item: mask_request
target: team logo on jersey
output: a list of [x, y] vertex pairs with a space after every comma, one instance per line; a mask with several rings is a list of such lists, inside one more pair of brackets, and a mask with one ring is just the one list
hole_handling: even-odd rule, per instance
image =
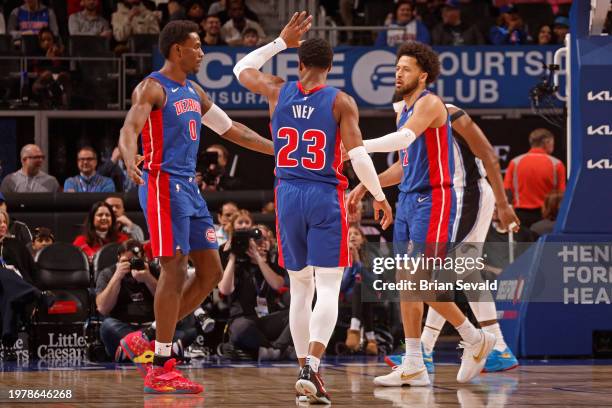
[[208, 228], [206, 232], [206, 239], [210, 242], [212, 243], [216, 242], [216, 234], [214, 229], [212, 228]]
[[184, 99], [178, 101], [173, 104], [175, 108], [177, 116], [187, 112], [196, 112], [201, 114], [201, 106], [200, 102], [190, 98]]
[[171, 92], [173, 93], [175, 93], [180, 89], [178, 88], [171, 88]]

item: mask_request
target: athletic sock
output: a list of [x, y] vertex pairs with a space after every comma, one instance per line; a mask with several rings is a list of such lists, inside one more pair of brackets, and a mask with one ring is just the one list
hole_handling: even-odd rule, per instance
[[164, 366], [165, 362], [171, 359], [172, 347], [172, 343], [161, 343], [155, 340], [155, 352], [153, 362], [154, 365], [159, 366]]
[[485, 326], [484, 325], [483, 330], [490, 333], [494, 334], [496, 338], [496, 342], [494, 348], [496, 350], [502, 352], [508, 347], [506, 343], [505, 342], [499, 323], [494, 323], [496, 324]]
[[310, 366], [313, 371], [318, 372], [319, 367], [320, 363], [320, 359], [312, 355], [308, 355], [306, 358], [306, 360], [305, 364]]
[[405, 338], [405, 360], [409, 362], [410, 364], [415, 366], [420, 367], [424, 365], [423, 357], [421, 347], [421, 342], [420, 338]]
[[433, 350], [435, 346], [437, 340], [440, 333], [440, 331], [428, 326], [425, 326], [422, 333], [421, 340], [426, 353], [430, 354]]
[[481, 334], [479, 330], [474, 327], [470, 321], [466, 318], [464, 322], [456, 328], [463, 340], [469, 344], [475, 344], [481, 340]]
[[361, 323], [359, 319], [354, 317], [352, 319], [351, 317], [350, 330], [360, 330], [361, 326]]
[[374, 341], [376, 340], [375, 333], [374, 331], [369, 331], [365, 332], [366, 339], [369, 341]]

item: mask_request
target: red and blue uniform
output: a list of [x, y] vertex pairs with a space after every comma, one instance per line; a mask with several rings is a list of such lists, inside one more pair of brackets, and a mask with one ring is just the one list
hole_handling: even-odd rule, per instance
[[348, 246], [348, 224], [345, 203], [345, 191], [348, 185], [346, 177], [342, 173], [341, 139], [339, 125], [333, 114], [333, 108], [338, 89], [323, 85], [306, 92], [299, 82], [286, 82], [281, 89], [277, 105], [270, 120], [276, 159], [275, 205], [277, 216], [277, 236], [279, 244], [279, 264], [290, 270], [302, 270], [306, 265], [324, 267], [342, 267], [350, 265]]
[[200, 139], [201, 117], [201, 99], [189, 80], [184, 85], [172, 80], [158, 72], [154, 72], [147, 77], [160, 83], [164, 89], [166, 99], [163, 107], [152, 111], [147, 120], [141, 134], [144, 157], [143, 177], [146, 184], [139, 186], [139, 200], [147, 221], [150, 235], [153, 256], [173, 256], [176, 250], [180, 250], [183, 254], [188, 254], [191, 250], [210, 249], [218, 249], [213, 222], [205, 201], [201, 195], [195, 180], [195, 170]]
[[[394, 230], [394, 242], [396, 248], [404, 248], [410, 242], [421, 247], [427, 243], [426, 254], [442, 256], [447, 248], [447, 243], [451, 240], [455, 215], [456, 200], [453, 188], [454, 162], [452, 134], [450, 119], [439, 128], [428, 128], [406, 149], [400, 150], [400, 158], [403, 170], [402, 180], [399, 186], [400, 192], [398, 199]], [[414, 104], [410, 107], [404, 107], [397, 124], [399, 130], [413, 113]], [[417, 100], [431, 92], [424, 90]]]

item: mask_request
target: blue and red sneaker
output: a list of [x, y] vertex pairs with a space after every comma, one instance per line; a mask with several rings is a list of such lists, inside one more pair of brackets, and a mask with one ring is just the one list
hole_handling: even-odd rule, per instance
[[153, 362], [154, 350], [153, 342], [150, 341], [144, 336], [142, 331], [136, 331], [128, 334], [120, 340], [120, 347], [123, 352], [135, 365], [144, 378], [147, 374], [147, 365], [149, 365]]
[[204, 391], [204, 386], [186, 379], [180, 371], [175, 369], [176, 363], [176, 359], [171, 359], [166, 361], [163, 367], [149, 365], [147, 368], [147, 374], [144, 381], [144, 392], [156, 394], [198, 394]]
[[483, 369], [483, 372], [498, 372], [510, 370], [518, 366], [519, 362], [518, 361], [510, 349], [507, 347], [506, 349], [500, 352], [500, 351], [494, 349], [487, 358], [486, 363]]

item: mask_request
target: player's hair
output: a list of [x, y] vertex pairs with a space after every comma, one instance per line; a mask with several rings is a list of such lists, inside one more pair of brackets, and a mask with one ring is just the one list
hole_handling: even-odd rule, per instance
[[198, 33], [199, 29], [198, 25], [194, 22], [187, 20], [175, 20], [169, 22], [162, 30], [159, 36], [159, 50], [165, 58], [169, 58], [171, 48], [173, 44], [181, 44], [187, 39], [190, 33]]
[[318, 38], [312, 38], [304, 41], [298, 48], [298, 53], [299, 61], [307, 67], [311, 67], [327, 69], [332, 65], [333, 55], [333, 51], [330, 45], [326, 40]]
[[407, 56], [415, 58], [419, 67], [428, 74], [426, 83], [429, 84], [435, 81], [439, 75], [440, 71], [440, 62], [437, 54], [429, 45], [414, 41], [409, 41], [402, 44], [397, 51], [396, 64], [402, 56]]
[[97, 161], [98, 157], [96, 150], [93, 147], [89, 146], [84, 146], [80, 148], [79, 149], [77, 152], [77, 157], [79, 153], [83, 151], [90, 151], [94, 156]]
[[554, 139], [553, 133], [547, 129], [543, 128], [537, 128], [531, 132], [529, 136], [529, 140], [530, 146], [535, 147], [542, 146], [546, 140], [550, 139]]

